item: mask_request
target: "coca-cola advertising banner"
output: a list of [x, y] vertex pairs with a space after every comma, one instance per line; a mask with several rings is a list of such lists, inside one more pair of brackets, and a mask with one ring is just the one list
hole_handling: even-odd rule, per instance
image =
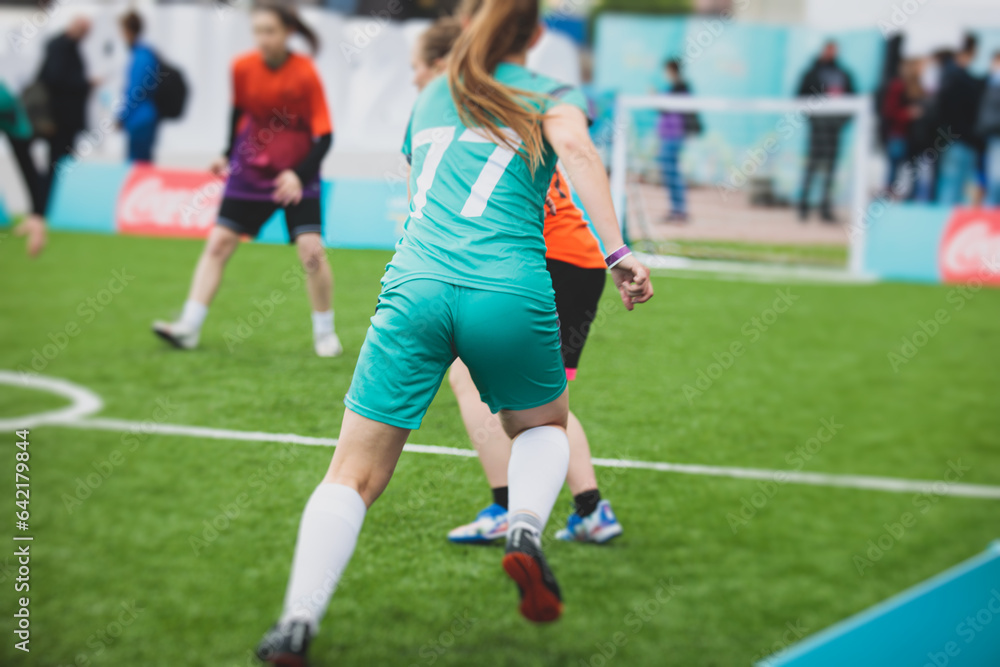
[[[60, 172], [54, 189], [49, 221], [52, 229], [178, 238], [205, 238], [216, 221], [226, 183], [206, 171], [182, 170], [123, 164], [80, 162]], [[392, 250], [400, 236], [409, 208], [405, 181], [401, 178], [383, 179], [342, 178], [322, 181], [323, 239], [327, 247]], [[283, 214], [280, 210], [264, 226], [256, 242], [282, 244], [289, 242]]]
[[866, 219], [865, 234], [864, 271], [872, 276], [884, 280], [935, 283], [967, 283], [1000, 286], [1000, 209], [958, 208], [920, 204], [887, 204], [883, 202], [873, 204]]
[[216, 220], [226, 182], [206, 172], [168, 170], [151, 167], [135, 167], [121, 188], [116, 211], [116, 229], [123, 234], [193, 238], [205, 238]]
[[981, 283], [1000, 286], [1000, 209], [959, 209], [954, 212], [943, 235], [939, 253], [939, 262], [942, 281], [950, 283]]

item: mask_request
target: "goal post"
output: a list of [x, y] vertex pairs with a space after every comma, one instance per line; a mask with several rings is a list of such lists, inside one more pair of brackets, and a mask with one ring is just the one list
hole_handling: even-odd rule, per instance
[[[870, 188], [873, 112], [870, 99], [864, 96], [817, 96], [798, 98], [730, 98], [669, 95], [618, 95], [615, 105], [610, 178], [616, 211], [626, 237], [646, 254], [700, 258], [698, 244], [706, 245], [707, 259], [735, 260], [734, 264], [775, 262], [809, 266], [813, 262], [862, 277]], [[676, 211], [679, 198], [687, 208], [686, 216]], [[808, 218], [803, 220], [802, 201], [809, 203]], [[788, 253], [787, 257], [777, 257], [772, 247]], [[805, 183], [811, 185], [805, 198]]]

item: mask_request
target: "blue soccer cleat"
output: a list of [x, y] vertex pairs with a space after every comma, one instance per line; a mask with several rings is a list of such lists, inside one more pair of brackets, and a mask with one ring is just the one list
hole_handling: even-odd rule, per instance
[[456, 528], [449, 532], [448, 538], [451, 542], [466, 544], [487, 544], [499, 539], [506, 537], [508, 526], [508, 511], [498, 504], [493, 504], [480, 512], [474, 522]]
[[608, 500], [601, 500], [596, 510], [587, 517], [582, 518], [574, 512], [569, 517], [566, 528], [559, 530], [556, 534], [556, 538], [560, 540], [603, 544], [622, 534], [623, 530], [614, 513]]

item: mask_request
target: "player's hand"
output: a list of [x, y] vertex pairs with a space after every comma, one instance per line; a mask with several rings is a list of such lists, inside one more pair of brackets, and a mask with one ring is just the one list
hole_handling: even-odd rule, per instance
[[282, 206], [298, 205], [301, 202], [303, 194], [303, 185], [297, 174], [291, 170], [285, 170], [274, 180], [275, 189], [273, 200]]
[[27, 241], [26, 247], [29, 256], [33, 258], [38, 257], [46, 245], [47, 239], [47, 230], [44, 218], [38, 215], [33, 214], [28, 216], [15, 230], [15, 235], [26, 237]]
[[610, 271], [627, 310], [632, 311], [635, 304], [648, 302], [653, 296], [654, 292], [650, 277], [649, 270], [644, 266], [633, 256], [629, 255]]
[[558, 210], [555, 202], [552, 197], [547, 197], [545, 201], [545, 207], [548, 214], [554, 216], [558, 213]]
[[221, 178], [227, 178], [230, 170], [230, 165], [228, 157], [224, 156], [221, 156], [212, 162], [209, 168], [210, 172], [215, 176]]

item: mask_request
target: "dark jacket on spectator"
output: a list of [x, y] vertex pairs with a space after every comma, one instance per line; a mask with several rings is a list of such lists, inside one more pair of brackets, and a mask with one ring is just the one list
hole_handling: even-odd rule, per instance
[[91, 87], [87, 77], [78, 42], [63, 34], [52, 39], [46, 47], [44, 60], [39, 78], [47, 87], [51, 102], [52, 115], [60, 133], [74, 134], [86, 128], [86, 107]]
[[979, 110], [978, 119], [976, 129], [978, 135], [982, 138], [1000, 137], [1000, 78], [993, 77], [987, 85], [983, 94]]
[[983, 82], [972, 75], [964, 68], [954, 64], [944, 74], [941, 85], [936, 96], [936, 114], [934, 120], [937, 127], [958, 137], [965, 144], [976, 147], [980, 143], [976, 131], [976, 124], [983, 92]]
[[835, 60], [828, 62], [818, 58], [803, 76], [798, 92], [798, 96], [825, 95], [835, 96], [840, 95], [850, 95], [856, 92], [851, 74]]
[[[835, 60], [829, 62], [818, 58], [804, 75], [799, 86], [798, 95], [804, 97], [808, 96], [823, 95], [834, 97], [841, 95], [850, 95], [856, 92], [851, 74]], [[832, 115], [818, 115], [809, 117], [810, 130], [809, 153], [813, 158], [829, 158], [837, 155], [840, 132], [849, 120], [849, 116]]]

